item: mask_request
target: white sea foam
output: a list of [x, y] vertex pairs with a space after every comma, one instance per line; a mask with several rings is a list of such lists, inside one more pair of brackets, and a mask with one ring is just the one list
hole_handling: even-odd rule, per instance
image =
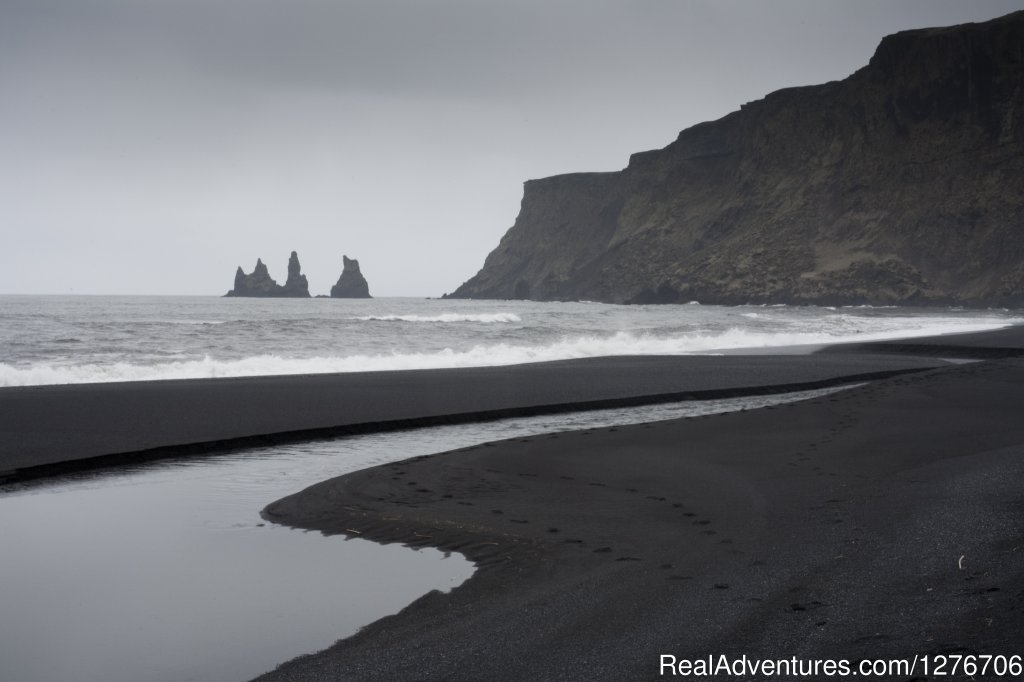
[[520, 322], [521, 318], [513, 313], [491, 313], [469, 314], [448, 313], [433, 316], [413, 315], [381, 315], [356, 317], [351, 319], [363, 321], [414, 322], [439, 323], [475, 322], [480, 323], [507, 323]]
[[693, 333], [661, 336], [620, 332], [606, 336], [577, 336], [542, 345], [488, 344], [457, 350], [449, 348], [436, 352], [290, 358], [273, 355], [259, 355], [228, 361], [211, 358], [144, 364], [130, 363], [59, 365], [40, 363], [21, 367], [0, 362], [0, 386], [251, 376], [493, 366], [589, 357], [632, 355], [679, 355], [723, 350], [864, 341], [993, 329], [1007, 326], [1011, 321], [993, 321], [933, 319], [928, 323], [867, 332], [840, 327], [831, 332], [809, 331], [765, 333], [736, 328], [717, 333]]

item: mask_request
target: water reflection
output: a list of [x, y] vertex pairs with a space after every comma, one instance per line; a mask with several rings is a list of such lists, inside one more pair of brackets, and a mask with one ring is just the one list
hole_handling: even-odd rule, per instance
[[125, 680], [246, 680], [300, 654], [322, 649], [367, 623], [399, 610], [430, 589], [450, 589], [472, 574], [472, 565], [457, 555], [448, 559], [435, 550], [418, 551], [355, 540], [348, 542], [262, 523], [256, 512], [272, 496], [294, 490], [285, 475], [277, 486], [264, 487], [272, 495], [244, 501], [247, 491], [258, 496], [257, 488], [244, 482], [235, 488], [221, 479], [221, 471], [206, 473], [190, 467], [180, 479], [170, 470], [152, 472], [105, 487], [96, 485], [0, 498], [0, 534], [5, 540], [0, 569], [4, 608], [0, 628], [0, 678], [14, 680]]

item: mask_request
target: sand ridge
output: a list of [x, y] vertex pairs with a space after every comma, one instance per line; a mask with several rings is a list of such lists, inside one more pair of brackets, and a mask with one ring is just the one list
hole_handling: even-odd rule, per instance
[[943, 365], [942, 360], [863, 355], [774, 357], [654, 356], [593, 358], [496, 367], [61, 385], [0, 388], [0, 481], [27, 480], [80, 470], [136, 464], [150, 460], [214, 454], [231, 449], [394, 429], [694, 399], [711, 399], [817, 388]]

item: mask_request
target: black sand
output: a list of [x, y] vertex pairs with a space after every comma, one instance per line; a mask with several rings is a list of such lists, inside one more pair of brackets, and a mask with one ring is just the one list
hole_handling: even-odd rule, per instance
[[936, 366], [943, 363], [915, 358], [847, 355], [832, 357], [614, 357], [485, 368], [70, 385], [0, 388], [0, 482], [44, 476], [80, 468], [126, 464], [149, 459], [199, 454], [265, 443], [425, 425], [651, 403], [690, 398], [712, 398], [810, 388]]
[[823, 354], [868, 353], [930, 357], [987, 359], [1019, 357], [1024, 356], [1024, 342], [1020, 327], [1015, 326], [997, 330], [981, 332], [972, 332], [926, 337], [859, 343], [838, 344], [826, 347], [819, 352]]
[[[614, 358], [485, 369], [0, 389], [1, 468], [16, 478], [60, 473], [69, 466], [110, 464], [270, 440], [594, 407], [792, 390], [888, 375], [860, 388], [788, 406], [717, 416], [518, 439], [373, 468], [322, 483], [268, 506], [266, 518], [301, 528], [461, 552], [480, 565], [474, 577], [448, 595], [434, 593], [319, 654], [301, 657], [261, 680], [646, 679], [657, 677], [660, 654], [693, 658], [716, 655], [781, 658], [901, 658], [942, 652], [1019, 655], [1024, 639], [1024, 495], [1019, 487], [1024, 468], [1024, 357], [1024, 329], [996, 334], [842, 348], [811, 356]], [[999, 357], [971, 364], [949, 365], [939, 357]]]
[[[1024, 359], [1002, 359], [954, 366], [879, 381], [818, 400], [747, 412], [505, 441], [373, 468], [322, 483], [267, 507], [266, 519], [329, 533], [459, 551], [480, 564], [476, 575], [450, 594], [429, 594], [396, 616], [379, 621], [322, 653], [297, 659], [260, 680], [458, 680], [649, 679], [658, 677], [660, 654], [692, 658], [721, 654], [759, 658], [909, 659], [919, 654], [1024, 654], [1024, 377]], [[1019, 328], [997, 340], [1024, 348]], [[919, 672], [881, 679], [928, 679]]]

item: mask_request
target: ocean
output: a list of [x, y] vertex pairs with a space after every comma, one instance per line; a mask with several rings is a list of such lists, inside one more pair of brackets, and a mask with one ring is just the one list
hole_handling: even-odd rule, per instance
[[624, 306], [582, 302], [557, 303], [389, 298], [363, 300], [325, 299], [248, 299], [208, 297], [77, 296], [0, 296], [0, 386], [440, 368], [510, 364], [596, 356], [704, 353], [739, 349], [870, 340], [993, 329], [1024, 321], [1023, 310], [788, 306], [716, 306], [698, 305]]

